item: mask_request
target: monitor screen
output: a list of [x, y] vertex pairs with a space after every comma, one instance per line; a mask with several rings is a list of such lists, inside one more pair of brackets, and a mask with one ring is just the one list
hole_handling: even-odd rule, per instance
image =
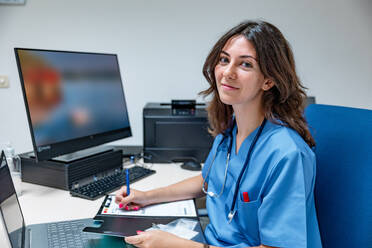
[[113, 54], [57, 51], [16, 48], [15, 50], [22, 87], [35, 154], [39, 160], [43, 160], [69, 153], [115, 140], [131, 136], [131, 132], [117, 56]]

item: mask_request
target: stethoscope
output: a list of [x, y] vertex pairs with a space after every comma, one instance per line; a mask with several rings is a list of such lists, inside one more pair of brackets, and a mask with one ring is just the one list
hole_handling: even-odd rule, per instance
[[[233, 142], [232, 134], [234, 126], [236, 125], [235, 119], [232, 127], [225, 131], [224, 135], [217, 148], [213, 158], [211, 164], [208, 169], [206, 176], [204, 177], [202, 189], [203, 192], [211, 197], [220, 197], [223, 193], [226, 181], [228, 168], [230, 163], [229, 163]], [[213, 164], [219, 148], [222, 143], [224, 142], [227, 137], [230, 137], [230, 141], [229, 143], [226, 161], [224, 179], [223, 184], [221, 190], [218, 194], [214, 193], [215, 192], [205, 190], [205, 184], [211, 168]], [[258, 131], [254, 138], [253, 142], [251, 144], [245, 161], [236, 183], [235, 188], [232, 204], [228, 216], [227, 215], [230, 224], [236, 212], [235, 207], [236, 200], [238, 195], [240, 182], [243, 175], [245, 171], [248, 166], [251, 155], [256, 143], [262, 132], [267, 120], [265, 117]]]

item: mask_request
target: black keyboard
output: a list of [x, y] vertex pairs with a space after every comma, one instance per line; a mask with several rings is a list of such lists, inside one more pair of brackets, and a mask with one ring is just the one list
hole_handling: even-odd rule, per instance
[[[76, 188], [70, 189], [70, 193], [72, 196], [76, 196], [91, 200], [94, 200], [117, 189], [122, 186], [126, 184], [126, 174], [124, 169], [120, 171], [92, 182], [81, 186]], [[130, 179], [130, 183], [132, 183], [153, 174], [157, 171], [138, 166], [133, 167], [129, 168]]]

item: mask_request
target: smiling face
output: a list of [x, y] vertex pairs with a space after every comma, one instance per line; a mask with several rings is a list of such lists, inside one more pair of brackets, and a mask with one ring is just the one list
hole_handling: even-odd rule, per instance
[[255, 104], [260, 104], [263, 92], [270, 89], [273, 85], [273, 84], [270, 80], [265, 78], [260, 69], [257, 60], [256, 50], [251, 42], [247, 40], [244, 36], [238, 35], [230, 38], [226, 43], [221, 52], [219, 60], [214, 70], [219, 96], [222, 102], [233, 107], [244, 106]]

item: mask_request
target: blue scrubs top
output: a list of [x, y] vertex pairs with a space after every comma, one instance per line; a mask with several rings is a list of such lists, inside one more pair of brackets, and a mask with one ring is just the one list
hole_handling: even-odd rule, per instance
[[[210, 220], [210, 224], [206, 227], [205, 234], [208, 243], [220, 247], [244, 247], [264, 245], [278, 247], [322, 247], [320, 237], [317, 220], [313, 193], [315, 180], [316, 166], [315, 156], [313, 152], [297, 132], [289, 128], [267, 121], [265, 126], [255, 146], [247, 168], [241, 180], [235, 207], [236, 212], [232, 222], [228, 223], [227, 217], [231, 207], [237, 179], [245, 161], [250, 146], [259, 128], [252, 132], [242, 143], [238, 153], [236, 153], [236, 137], [237, 127], [233, 128], [232, 137], [228, 138], [219, 146], [218, 145], [223, 138], [222, 133], [216, 137], [212, 148], [203, 168], [202, 174], [208, 184], [208, 190], [217, 194], [221, 192], [224, 178], [228, 146], [231, 138], [233, 143], [224, 191], [220, 197], [211, 197], [207, 195], [207, 209]], [[244, 201], [243, 192], [247, 192], [250, 202]], [[207, 176], [207, 171], [212, 166]], [[213, 166], [212, 161], [215, 155]]]

